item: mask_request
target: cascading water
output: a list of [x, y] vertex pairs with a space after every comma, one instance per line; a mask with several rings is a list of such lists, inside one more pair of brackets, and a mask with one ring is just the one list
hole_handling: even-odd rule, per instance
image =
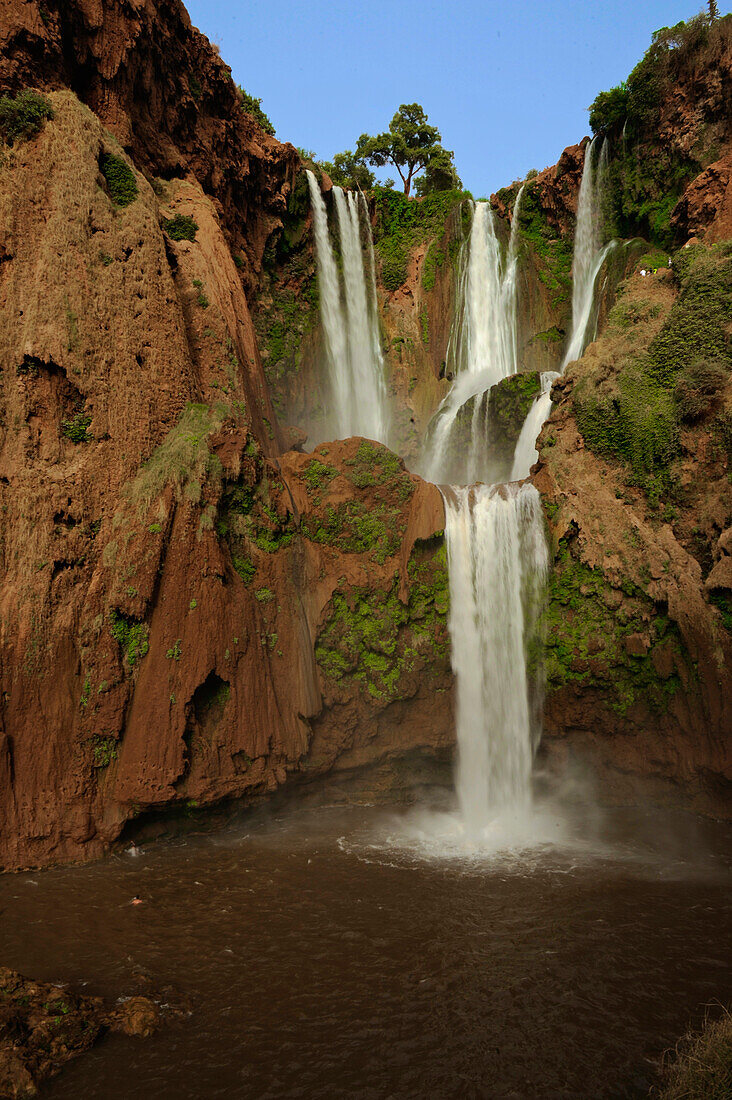
[[342, 278], [335, 260], [328, 225], [326, 206], [314, 173], [308, 171], [317, 259], [321, 318], [325, 340], [332, 408], [329, 430], [339, 439], [359, 435], [387, 443], [389, 426], [383, 358], [381, 354], [376, 307], [373, 248], [370, 224], [363, 198], [334, 186], [333, 192], [337, 218], [342, 266]]
[[560, 376], [558, 372], [550, 371], [540, 373], [540, 391], [529, 410], [516, 444], [510, 477], [510, 481], [516, 481], [528, 477], [532, 465], [537, 461], [538, 453], [535, 444], [542, 427], [551, 412], [551, 387], [555, 379]]
[[603, 199], [606, 181], [608, 160], [608, 146], [606, 141], [602, 140], [596, 172], [593, 166], [593, 154], [597, 137], [587, 146], [578, 201], [578, 209], [575, 236], [573, 263], [572, 325], [569, 343], [564, 358], [562, 369], [570, 362], [580, 358], [587, 344], [594, 336], [592, 322], [595, 302], [595, 282], [604, 262], [614, 242], [610, 242], [603, 247]]
[[487, 397], [492, 386], [517, 371], [516, 286], [518, 244], [518, 217], [523, 188], [514, 207], [509, 247], [503, 262], [490, 203], [480, 201], [474, 205], [467, 260], [462, 269], [458, 297], [461, 307], [457, 313], [449, 356], [454, 381], [451, 390], [438, 411], [423, 463], [426, 477], [433, 481], [471, 482], [486, 477], [486, 435]]
[[535, 706], [527, 663], [527, 646], [536, 627], [541, 590], [548, 566], [539, 493], [531, 484], [493, 488], [482, 486], [452, 490], [445, 495], [447, 548], [449, 564], [451, 604], [449, 625], [457, 687], [457, 725], [458, 763], [456, 784], [463, 829], [471, 839], [479, 839], [502, 813], [520, 814], [529, 807], [531, 767], [536, 738]]
[[[596, 171], [592, 164], [596, 138], [587, 146], [579, 195], [574, 247], [573, 268], [572, 322], [569, 342], [560, 369], [561, 374], [569, 363], [581, 357], [587, 345], [595, 337], [596, 321], [595, 283], [608, 255], [616, 245], [615, 240], [602, 245], [604, 218], [603, 204], [608, 162], [608, 144], [603, 139]], [[527, 414], [515, 451], [511, 481], [526, 477], [538, 456], [534, 443], [551, 411], [550, 389], [558, 373], [546, 372], [541, 375], [541, 390]]]

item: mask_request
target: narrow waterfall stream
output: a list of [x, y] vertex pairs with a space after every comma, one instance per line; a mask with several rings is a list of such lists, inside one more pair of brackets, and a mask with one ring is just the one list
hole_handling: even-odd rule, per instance
[[449, 356], [449, 368], [454, 376], [452, 388], [435, 416], [434, 426], [428, 437], [423, 463], [425, 477], [431, 481], [470, 483], [487, 477], [486, 440], [487, 401], [491, 386], [517, 372], [516, 295], [518, 216], [522, 194], [520, 190], [514, 209], [509, 245], [504, 260], [495, 229], [495, 217], [489, 203], [480, 201], [474, 205], [467, 259], [463, 263], [457, 295], [458, 301]]
[[613, 240], [603, 245], [604, 212], [603, 206], [608, 166], [608, 143], [602, 139], [596, 169], [593, 164], [595, 146], [598, 139], [594, 138], [586, 149], [579, 195], [573, 259], [572, 322], [569, 339], [559, 372], [544, 372], [541, 376], [541, 389], [527, 415], [515, 451], [511, 480], [527, 477], [531, 466], [538, 456], [534, 443], [551, 411], [550, 391], [553, 382], [566, 368], [569, 363], [581, 357], [588, 344], [595, 338], [597, 321], [596, 282], [607, 257], [618, 243]]
[[326, 205], [314, 174], [308, 170], [320, 295], [320, 310], [324, 335], [331, 406], [328, 428], [333, 437], [342, 438], [358, 435], [386, 443], [389, 435], [389, 421], [383, 359], [381, 354], [377, 316], [371, 228], [363, 196], [333, 188], [342, 271], [338, 268], [331, 240]]

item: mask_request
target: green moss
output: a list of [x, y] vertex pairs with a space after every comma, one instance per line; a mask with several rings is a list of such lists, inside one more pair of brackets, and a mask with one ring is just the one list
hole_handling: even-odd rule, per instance
[[614, 457], [628, 463], [636, 479], [665, 470], [678, 453], [679, 443], [676, 409], [672, 393], [657, 384], [644, 370], [642, 365], [632, 364], [620, 371], [617, 390], [608, 396], [598, 396], [585, 386], [578, 385], [573, 394], [576, 421], [588, 447], [596, 453]]
[[425, 291], [433, 289], [436, 281], [437, 271], [443, 267], [446, 259], [446, 252], [437, 242], [433, 241], [430, 246], [425, 256], [422, 271], [422, 286]]
[[409, 600], [403, 605], [398, 596], [399, 582], [397, 577], [387, 591], [363, 588], [335, 591], [330, 604], [330, 614], [316, 641], [316, 659], [324, 677], [346, 688], [351, 683], [371, 698], [383, 702], [390, 702], [414, 691], [414, 687], [404, 680], [412, 672], [424, 670], [435, 672], [448, 669], [448, 646], [447, 617], [449, 602], [449, 587], [445, 549], [442, 540], [432, 540], [427, 543], [417, 544], [409, 563]]
[[308, 463], [302, 475], [307, 485], [308, 492], [312, 494], [317, 493], [329, 484], [331, 480], [338, 475], [338, 471], [333, 467], [320, 462], [316, 457]]
[[195, 241], [199, 226], [191, 216], [176, 214], [170, 219], [163, 218], [163, 228], [166, 233], [172, 240], [179, 241], [186, 240], [191, 242]]
[[258, 602], [262, 603], [274, 601], [274, 593], [268, 588], [264, 587], [257, 590], [256, 589], [255, 596]]
[[256, 572], [256, 567], [249, 557], [232, 556], [232, 562], [235, 570], [247, 586], [250, 584]]
[[488, 405], [492, 426], [492, 434], [500, 440], [505, 440], [514, 446], [529, 410], [541, 387], [538, 373], [534, 372], [518, 374], [505, 378], [491, 388]]
[[537, 185], [530, 183], [525, 186], [518, 216], [518, 227], [522, 238], [531, 244], [537, 257], [541, 261], [538, 271], [539, 277], [550, 291], [552, 308], [556, 309], [570, 302], [572, 290], [571, 270], [572, 262], [572, 244], [561, 236], [558, 230], [551, 226], [539, 202], [539, 193]]
[[356, 499], [334, 507], [330, 505], [320, 512], [302, 521], [302, 531], [305, 537], [314, 542], [333, 546], [345, 553], [369, 554], [380, 564], [398, 551], [405, 531], [404, 515], [402, 509], [381, 503], [366, 505]]
[[116, 740], [113, 738], [96, 735], [89, 740], [92, 751], [93, 765], [94, 769], [102, 769], [107, 767], [118, 758], [118, 749]]
[[[410, 200], [400, 192], [377, 185], [374, 189], [376, 222], [374, 236], [375, 248], [380, 260], [382, 285], [389, 291], [397, 290], [406, 280], [409, 257], [414, 246], [432, 239], [441, 240], [445, 233], [449, 217], [465, 200], [465, 193], [458, 191], [435, 192], [419, 200]], [[444, 263], [444, 251], [439, 265], [436, 252], [430, 259], [428, 267], [426, 260], [427, 290], [433, 285], [437, 267]]]
[[709, 600], [711, 604], [717, 608], [720, 612], [723, 624], [726, 630], [732, 632], [732, 594], [727, 590], [719, 589], [710, 593]]
[[412, 493], [413, 487], [400, 459], [396, 454], [380, 444], [364, 440], [359, 445], [355, 457], [344, 461], [346, 475], [355, 487], [360, 488], [383, 485], [397, 481], [401, 490], [400, 497], [404, 499]]
[[109, 615], [111, 635], [120, 647], [129, 666], [134, 667], [135, 663], [145, 657], [149, 649], [149, 627], [144, 623], [122, 614], [115, 610], [111, 610]]
[[732, 367], [730, 328], [732, 324], [732, 244], [726, 242], [707, 249], [692, 250], [690, 255], [679, 254], [674, 260], [674, 270], [680, 282], [680, 293], [666, 322], [651, 344], [649, 350], [649, 368], [659, 383], [666, 386], [673, 384], [680, 370], [698, 359], [716, 359]]
[[126, 207], [137, 199], [139, 192], [134, 173], [126, 161], [121, 157], [106, 152], [101, 155], [100, 162], [100, 168], [105, 178], [112, 201], [119, 207]]
[[0, 97], [0, 132], [6, 142], [12, 145], [24, 140], [29, 140], [38, 135], [46, 120], [54, 119], [54, 112], [49, 100], [37, 92], [26, 88], [14, 97], [4, 96]]
[[[584, 689], [597, 688], [609, 696], [611, 709], [622, 715], [634, 704], [641, 703], [656, 711], [664, 711], [681, 685], [678, 664], [689, 666], [677, 626], [629, 579], [621, 586], [625, 599], [618, 610], [616, 593], [601, 570], [590, 568], [577, 559], [570, 543], [561, 539], [549, 584], [542, 625], [545, 636], [545, 667], [548, 691], [552, 692], [571, 684], [582, 685]], [[675, 669], [665, 680], [659, 677], [652, 656], [659, 645], [673, 650]], [[648, 651], [642, 656], [629, 655], [624, 642], [626, 636], [640, 634], [648, 639]]]

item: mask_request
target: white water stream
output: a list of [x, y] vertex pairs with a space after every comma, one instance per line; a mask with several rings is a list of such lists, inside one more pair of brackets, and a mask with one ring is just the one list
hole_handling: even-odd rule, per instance
[[474, 205], [467, 260], [461, 272], [457, 299], [459, 304], [448, 355], [448, 364], [454, 375], [453, 386], [437, 412], [423, 461], [425, 478], [436, 482], [455, 481], [469, 483], [486, 477], [486, 422], [490, 389], [496, 382], [517, 372], [516, 291], [518, 241], [518, 216], [523, 188], [519, 193], [514, 208], [509, 245], [504, 259], [495, 230], [494, 214], [488, 202], [479, 202]]
[[370, 223], [363, 197], [334, 186], [333, 193], [337, 219], [342, 271], [338, 269], [330, 236], [326, 206], [314, 173], [308, 171], [316, 249], [321, 318], [324, 333], [331, 401], [328, 430], [336, 439], [358, 435], [386, 443], [390, 432], [383, 359], [381, 354], [377, 316], [373, 248]]
[[477, 840], [503, 812], [519, 814], [529, 808], [531, 797], [531, 765], [538, 732], [534, 718], [536, 710], [527, 668], [527, 648], [536, 624], [540, 594], [548, 566], [540, 496], [532, 484], [494, 488], [483, 486], [456, 489], [445, 496], [451, 603], [449, 625], [452, 647], [452, 661], [457, 681], [457, 727], [458, 761], [456, 785], [462, 822], [468, 836]]
[[[563, 373], [569, 363], [580, 358], [588, 344], [595, 338], [597, 322], [596, 281], [608, 255], [618, 242], [611, 241], [603, 246], [604, 211], [603, 207], [608, 165], [608, 144], [602, 140], [597, 167], [592, 164], [596, 138], [586, 147], [578, 204], [573, 263], [572, 323], [569, 340], [559, 373]], [[528, 476], [531, 466], [539, 457], [534, 443], [551, 412], [551, 384], [560, 375], [554, 372], [546, 372], [541, 374], [541, 389], [527, 415], [515, 449], [511, 480], [521, 479]]]

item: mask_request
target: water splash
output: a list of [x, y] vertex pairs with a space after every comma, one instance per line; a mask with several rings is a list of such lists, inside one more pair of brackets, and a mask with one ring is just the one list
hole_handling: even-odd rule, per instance
[[388, 442], [389, 420], [383, 358], [381, 354], [377, 316], [373, 246], [370, 223], [363, 198], [338, 187], [333, 188], [342, 264], [342, 276], [338, 269], [331, 242], [325, 203], [314, 173], [308, 171], [317, 261], [321, 319], [324, 333], [331, 403], [328, 430], [338, 438], [361, 435], [384, 443]]
[[529, 809], [531, 798], [531, 764], [540, 729], [538, 718], [540, 703], [528, 666], [527, 651], [537, 626], [541, 592], [549, 568], [539, 493], [531, 484], [498, 488], [480, 486], [452, 490], [445, 498], [451, 605], [449, 625], [457, 690], [457, 726], [458, 760], [456, 785], [463, 828], [471, 837], [480, 838], [502, 812], [520, 813]]
[[514, 207], [509, 245], [504, 260], [496, 233], [494, 215], [489, 202], [474, 203], [472, 228], [467, 245], [467, 262], [463, 256], [457, 298], [459, 304], [448, 351], [448, 366], [454, 377], [452, 388], [438, 410], [426, 445], [423, 463], [425, 477], [436, 482], [471, 482], [486, 476], [486, 435], [489, 393], [492, 386], [518, 371], [516, 307], [518, 243], [518, 218], [523, 191], [522, 187]]

